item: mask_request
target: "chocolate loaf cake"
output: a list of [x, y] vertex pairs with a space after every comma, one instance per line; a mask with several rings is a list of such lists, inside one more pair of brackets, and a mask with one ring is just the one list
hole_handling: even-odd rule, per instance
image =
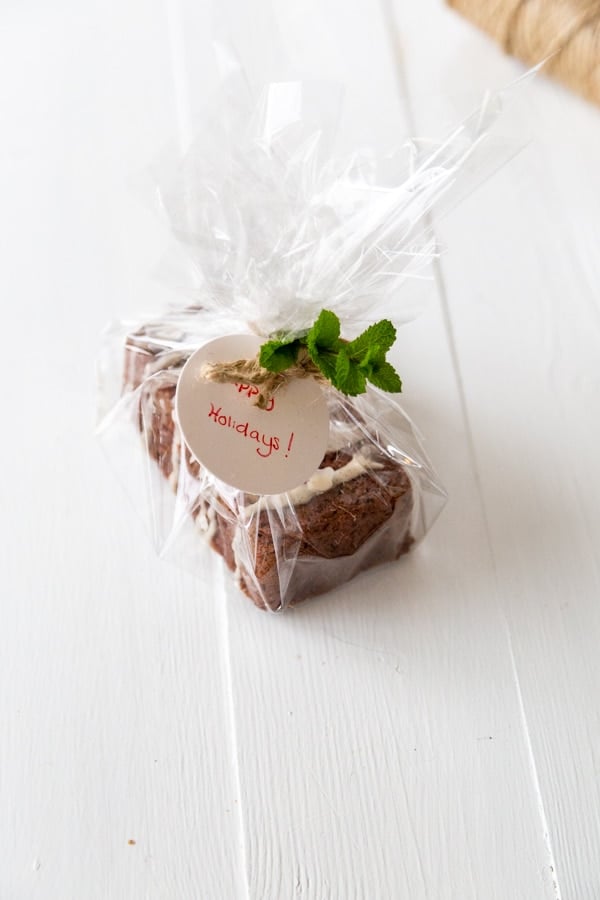
[[174, 334], [162, 325], [147, 326], [128, 336], [125, 349], [124, 392], [138, 390], [138, 424], [148, 452], [178, 495], [182, 496], [199, 532], [224, 559], [242, 589], [259, 608], [277, 610], [333, 588], [353, 578], [359, 571], [396, 558], [408, 551], [413, 542], [410, 525], [413, 508], [413, 488], [405, 467], [379, 444], [358, 413], [332, 395], [329, 447], [318, 469], [308, 482], [282, 495], [252, 495], [218, 488], [182, 442], [174, 417], [175, 392], [180, 371], [194, 348], [183, 333]]

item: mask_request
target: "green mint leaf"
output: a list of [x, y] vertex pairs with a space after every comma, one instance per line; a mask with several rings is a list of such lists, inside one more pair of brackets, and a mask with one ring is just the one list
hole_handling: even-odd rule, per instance
[[333, 383], [336, 376], [336, 365], [338, 357], [336, 353], [330, 351], [320, 352], [317, 347], [316, 350], [311, 354], [309, 349], [310, 358], [313, 362], [327, 379]]
[[328, 380], [334, 382], [336, 370], [337, 351], [341, 344], [339, 337], [340, 333], [340, 321], [334, 313], [323, 309], [306, 336], [306, 345], [310, 358]]
[[301, 343], [299, 339], [291, 341], [279, 340], [275, 339], [263, 344], [260, 349], [259, 361], [261, 366], [271, 372], [275, 373], [279, 373], [293, 366], [296, 362]]
[[373, 368], [368, 376], [369, 381], [382, 390], [393, 393], [397, 393], [402, 391], [402, 383], [400, 377], [391, 364], [386, 361], [382, 364]]
[[311, 356], [320, 349], [336, 350], [339, 344], [340, 330], [340, 321], [336, 314], [327, 310], [322, 310], [317, 319], [307, 334], [306, 341]]
[[366, 380], [365, 375], [361, 370], [355, 360], [351, 359], [343, 345], [338, 351], [335, 376], [332, 382], [336, 388], [346, 395], [355, 396], [365, 392], [366, 388]]
[[260, 348], [259, 360], [261, 365], [270, 372], [281, 373], [297, 364], [304, 365], [307, 361], [306, 354], [323, 375], [342, 393], [353, 396], [366, 392], [367, 379], [380, 389], [390, 392], [400, 392], [402, 388], [401, 380], [391, 364], [385, 358], [396, 337], [396, 329], [389, 320], [383, 320], [370, 326], [352, 342], [345, 342], [340, 337], [340, 321], [336, 314], [328, 310], [322, 310], [310, 330], [295, 335], [280, 333], [275, 335]]
[[347, 345], [347, 350], [350, 356], [359, 360], [363, 358], [369, 351], [372, 347], [378, 347], [383, 356], [392, 346], [396, 338], [396, 330], [393, 324], [388, 320], [382, 320], [368, 327], [365, 331], [354, 340]]
[[368, 378], [372, 371], [385, 363], [385, 351], [378, 345], [376, 344], [371, 346], [362, 357], [358, 357], [358, 364], [360, 368]]

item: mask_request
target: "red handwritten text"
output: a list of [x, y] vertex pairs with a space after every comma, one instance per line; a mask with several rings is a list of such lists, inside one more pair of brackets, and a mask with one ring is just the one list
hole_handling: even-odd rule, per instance
[[[207, 416], [222, 427], [234, 429], [236, 433], [242, 437], [257, 443], [256, 451], [260, 457], [266, 458], [270, 457], [273, 452], [279, 451], [281, 443], [278, 436], [269, 436], [255, 428], [251, 428], [248, 421], [237, 422], [231, 415], [224, 414], [222, 406], [217, 407], [210, 401], [210, 409]], [[292, 433], [288, 442], [287, 448], [290, 452], [294, 434]]]
[[[248, 384], [240, 384], [236, 383], [235, 386], [240, 394], [242, 393], [246, 394], [248, 398], [252, 398], [258, 396], [259, 392], [259, 388], [257, 386]], [[275, 400], [272, 396], [266, 405], [264, 409], [265, 412], [269, 412], [273, 410], [275, 405]]]

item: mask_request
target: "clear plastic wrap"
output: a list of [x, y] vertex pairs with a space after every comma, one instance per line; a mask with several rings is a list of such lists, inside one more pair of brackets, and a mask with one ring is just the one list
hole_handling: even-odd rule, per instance
[[238, 334], [304, 333], [324, 307], [339, 315], [345, 337], [352, 337], [376, 316], [387, 315], [397, 323], [410, 317], [437, 250], [429, 216], [433, 209], [468, 191], [474, 173], [481, 178], [476, 159], [501, 106], [499, 94], [491, 97], [441, 143], [413, 141], [383, 161], [364, 151], [340, 160], [331, 155], [331, 124], [337, 117], [339, 94], [314, 83], [269, 84], [256, 108], [221, 98], [185, 157], [160, 177], [159, 196], [171, 227], [191, 263], [194, 284], [184, 305], [148, 322], [112, 326], [107, 333], [101, 364], [101, 419], [98, 433], [137, 506], [147, 515], [157, 550], [192, 568], [203, 568], [209, 547], [221, 554], [243, 591], [261, 608], [279, 610], [343, 583], [362, 570], [398, 558], [423, 537], [443, 505], [445, 495], [430, 466], [416, 431], [393, 397], [374, 388], [353, 399], [325, 385], [330, 421], [327, 451], [319, 469], [307, 482], [282, 494], [250, 495], [215, 477], [194, 458], [182, 438], [175, 416], [175, 393], [183, 365], [196, 349], [216, 336]]

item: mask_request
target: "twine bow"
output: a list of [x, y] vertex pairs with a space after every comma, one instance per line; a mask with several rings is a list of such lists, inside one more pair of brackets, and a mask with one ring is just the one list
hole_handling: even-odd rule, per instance
[[215, 383], [246, 383], [261, 388], [255, 403], [259, 408], [264, 409], [275, 392], [294, 379], [312, 377], [324, 384], [327, 380], [310, 358], [306, 350], [301, 349], [296, 360], [296, 364], [280, 373], [274, 373], [261, 366], [258, 355], [252, 359], [243, 359], [229, 362], [209, 363], [204, 363], [200, 370], [200, 378]]
[[497, 40], [507, 53], [517, 56], [528, 64], [535, 65], [546, 59], [545, 70], [593, 102], [600, 104], [600, 0], [447, 0], [448, 4], [455, 8]]

